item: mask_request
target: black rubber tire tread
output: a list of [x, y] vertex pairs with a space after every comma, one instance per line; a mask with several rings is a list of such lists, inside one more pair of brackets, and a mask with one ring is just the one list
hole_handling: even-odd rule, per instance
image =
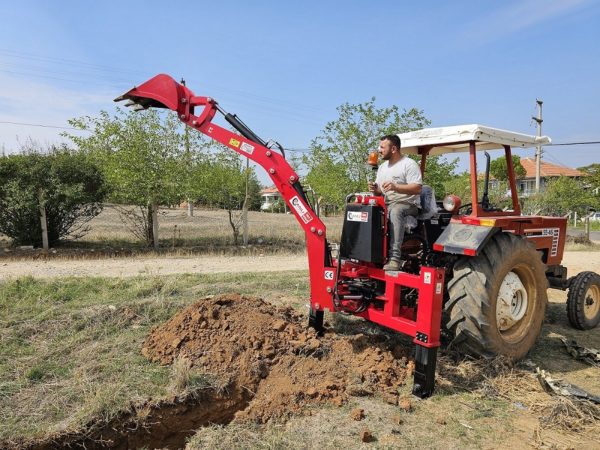
[[567, 298], [567, 314], [570, 324], [575, 328], [581, 330], [588, 330], [596, 327], [600, 322], [600, 309], [595, 318], [587, 319], [584, 314], [585, 296], [590, 286], [594, 284], [600, 287], [600, 276], [594, 272], [585, 271], [578, 274], [574, 279], [569, 288]]
[[[533, 346], [541, 331], [547, 303], [547, 280], [545, 276], [545, 266], [534, 246], [524, 238], [508, 233], [499, 232], [490, 239], [479, 255], [472, 257], [463, 257], [454, 265], [453, 276], [448, 285], [449, 298], [444, 307], [450, 319], [445, 325], [454, 337], [451, 344], [464, 352], [478, 356], [491, 357], [503, 355], [515, 360], [523, 358]], [[530, 281], [530, 286], [525, 286], [529, 296], [527, 318], [531, 321], [520, 342], [506, 342], [496, 324], [496, 298], [501, 284], [507, 273], [515, 268], [527, 271]]]

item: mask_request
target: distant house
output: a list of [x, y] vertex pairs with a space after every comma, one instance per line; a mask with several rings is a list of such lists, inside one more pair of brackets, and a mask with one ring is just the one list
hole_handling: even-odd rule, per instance
[[[578, 179], [587, 175], [577, 169], [573, 169], [568, 167], [550, 163], [546, 161], [542, 160], [540, 166], [540, 191], [544, 191], [549, 180], [563, 176]], [[536, 166], [536, 162], [534, 158], [522, 158], [520, 161], [526, 172], [524, 177], [517, 179], [517, 187], [520, 195], [526, 197], [535, 194]]]
[[271, 186], [260, 191], [261, 199], [261, 205], [260, 207], [261, 211], [272, 211], [275, 205], [278, 201], [282, 199], [281, 195], [275, 186]]

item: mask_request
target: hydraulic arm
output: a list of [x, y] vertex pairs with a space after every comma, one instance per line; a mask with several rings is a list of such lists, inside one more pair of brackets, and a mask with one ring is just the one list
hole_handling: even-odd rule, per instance
[[[160, 74], [120, 96], [115, 101], [129, 100], [126, 104], [136, 110], [148, 109], [152, 107], [165, 108], [175, 111], [182, 122], [257, 163], [264, 168], [306, 234], [306, 244], [308, 257], [311, 292], [311, 324], [317, 329], [322, 328], [323, 310], [334, 310], [333, 295], [337, 269], [333, 265], [330, 251], [327, 241], [325, 225], [315, 213], [307, 200], [297, 174], [285, 159], [282, 148], [280, 153], [266, 146], [267, 144], [251, 130], [236, 116], [225, 112], [213, 98], [197, 96], [188, 88], [167, 75]], [[212, 122], [217, 112], [221, 113], [224, 117], [242, 136], [234, 133]], [[202, 109], [196, 115], [196, 109]]]

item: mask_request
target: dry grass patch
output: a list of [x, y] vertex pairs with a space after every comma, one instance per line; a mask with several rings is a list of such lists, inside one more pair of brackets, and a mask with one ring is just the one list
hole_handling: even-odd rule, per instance
[[[89, 232], [80, 239], [68, 241], [53, 249], [47, 256], [40, 251], [31, 249], [15, 249], [10, 247], [10, 241], [0, 234], [0, 257], [8, 259], [21, 259], [56, 258], [73, 259], [107, 257], [126, 257], [143, 255], [152, 256], [186, 256], [203, 254], [218, 255], [244, 255], [300, 253], [305, 251], [305, 234], [293, 215], [249, 211], [249, 246], [234, 246], [232, 234], [227, 212], [223, 210], [196, 209], [193, 217], [188, 217], [186, 208], [161, 209], [159, 220], [160, 249], [157, 251], [148, 247], [134, 236], [126, 224], [122, 222], [115, 207], [107, 205], [103, 211], [88, 223]], [[322, 219], [327, 227], [327, 235], [331, 242], [338, 242], [341, 234], [342, 217], [326, 217]]]

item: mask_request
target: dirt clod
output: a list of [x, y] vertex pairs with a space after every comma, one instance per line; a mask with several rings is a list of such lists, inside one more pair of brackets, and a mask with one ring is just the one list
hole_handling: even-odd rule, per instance
[[412, 404], [409, 398], [401, 398], [399, 401], [398, 406], [403, 410], [407, 412], [410, 412], [412, 409]]
[[393, 418], [393, 423], [396, 425], [401, 425], [403, 422], [403, 420], [401, 416], [399, 415], [395, 415]]
[[373, 442], [376, 440], [372, 433], [367, 429], [364, 429], [360, 434], [360, 438], [363, 443], [368, 443]]
[[442, 425], [446, 425], [447, 423], [444, 417], [438, 416], [436, 419], [436, 423]]
[[226, 295], [218, 297], [205, 298], [186, 308], [167, 322], [151, 331], [143, 344], [142, 353], [149, 359], [166, 365], [171, 364], [180, 356], [189, 360], [194, 368], [219, 376], [229, 382], [229, 389], [243, 392], [248, 398], [248, 406], [236, 414], [235, 420], [263, 423], [275, 419], [284, 419], [291, 414], [300, 413], [309, 404], [327, 403], [338, 406], [346, 405], [349, 395], [388, 395], [404, 384], [407, 372], [406, 359], [396, 359], [402, 352], [400, 348], [393, 349], [376, 337], [360, 335], [349, 337], [329, 332], [323, 337], [317, 338], [315, 331], [307, 328], [307, 319], [290, 308], [276, 308], [261, 299], [236, 295]]
[[382, 399], [387, 403], [393, 405], [397, 405], [398, 403], [398, 396], [396, 393], [386, 392], [382, 395]]
[[352, 410], [350, 414], [351, 419], [355, 420], [356, 421], [360, 421], [364, 419], [365, 417], [364, 410], [360, 408], [356, 408]]
[[286, 326], [287, 325], [285, 321], [282, 320], [278, 320], [274, 322], [273, 327], [274, 330], [280, 332], [285, 330]]

